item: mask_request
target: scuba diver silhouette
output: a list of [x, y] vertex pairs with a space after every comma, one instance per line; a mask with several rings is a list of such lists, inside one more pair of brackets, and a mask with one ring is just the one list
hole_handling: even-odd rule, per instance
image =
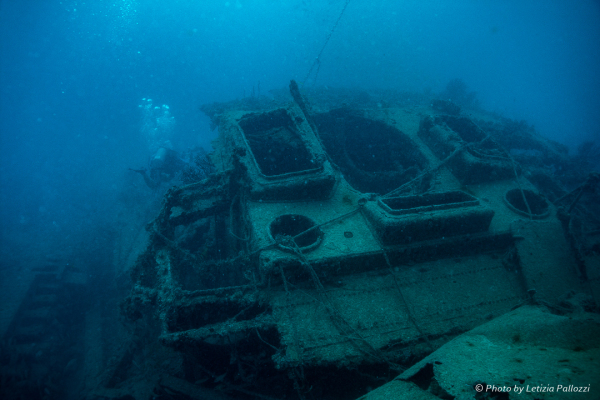
[[176, 151], [164, 147], [160, 147], [151, 159], [149, 163], [149, 169], [135, 169], [129, 168], [130, 170], [141, 174], [147, 186], [152, 189], [158, 188], [162, 183], [171, 181], [187, 164], [187, 162], [181, 159]]

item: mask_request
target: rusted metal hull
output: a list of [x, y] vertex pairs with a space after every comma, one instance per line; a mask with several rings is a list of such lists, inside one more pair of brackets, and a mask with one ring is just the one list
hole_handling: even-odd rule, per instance
[[[153, 314], [161, 325], [161, 343], [181, 351], [189, 361], [203, 366], [195, 372], [234, 391], [248, 390], [276, 396], [309, 390], [308, 377], [322, 370], [348, 378], [361, 366], [371, 365], [390, 373], [431, 352], [451, 338], [529, 301], [555, 303], [566, 291], [590, 292], [578, 276], [580, 269], [554, 205], [544, 196], [505, 147], [471, 118], [440, 114], [426, 105], [410, 108], [328, 109], [308, 115], [294, 104], [250, 112], [231, 106], [211, 115], [220, 128], [214, 158], [219, 172], [206, 181], [170, 191], [161, 214], [150, 227], [152, 241], [132, 272], [136, 285], [123, 310], [132, 318]], [[553, 159], [562, 157], [551, 145], [536, 137], [529, 137]], [[275, 388], [269, 383], [274, 376], [281, 376]]]

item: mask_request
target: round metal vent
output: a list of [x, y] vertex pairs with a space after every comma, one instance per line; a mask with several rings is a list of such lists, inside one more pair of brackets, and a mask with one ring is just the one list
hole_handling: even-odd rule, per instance
[[[525, 189], [522, 191], [516, 188], [506, 192], [504, 200], [508, 207], [513, 211], [525, 216], [536, 219], [544, 218], [548, 216], [550, 211], [549, 205], [545, 198], [538, 194], [530, 190]], [[526, 206], [523, 196], [526, 200], [529, 208]]]
[[[273, 240], [277, 243], [279, 247], [285, 250], [295, 251], [297, 247], [303, 252], [311, 250], [315, 248], [320, 244], [322, 232], [319, 227], [312, 229], [317, 224], [311, 219], [305, 216], [296, 214], [285, 214], [277, 217], [270, 225], [270, 234]], [[300, 234], [310, 229], [311, 230], [301, 235]]]

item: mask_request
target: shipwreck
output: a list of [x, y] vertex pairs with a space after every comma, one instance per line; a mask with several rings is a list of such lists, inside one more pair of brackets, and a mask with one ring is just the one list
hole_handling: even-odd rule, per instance
[[[390, 380], [455, 337], [525, 304], [541, 304], [558, 310], [573, 293], [584, 293], [588, 309], [597, 309], [600, 283], [598, 174], [590, 173], [572, 179], [549, 172], [561, 168], [575, 170], [564, 147], [540, 136], [532, 127], [481, 111], [464, 112], [452, 102], [412, 99], [383, 92], [378, 96], [343, 92], [309, 91], [303, 96], [293, 80], [289, 92], [274, 99], [251, 99], [202, 107], [219, 132], [211, 157], [216, 171], [202, 181], [169, 189], [158, 217], [147, 226], [149, 242], [132, 267], [133, 289], [122, 305], [123, 314], [131, 321], [147, 320], [158, 341], [181, 357], [180, 381], [244, 398], [356, 398]], [[127, 375], [125, 360], [110, 372], [113, 386]]]

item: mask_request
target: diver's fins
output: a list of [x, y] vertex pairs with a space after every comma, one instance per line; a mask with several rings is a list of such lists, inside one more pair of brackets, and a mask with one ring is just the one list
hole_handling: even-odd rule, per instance
[[156, 182], [149, 177], [151, 176], [148, 176], [147, 171], [146, 169], [140, 169], [138, 170], [130, 168], [128, 169], [132, 171], [141, 174], [146, 184], [149, 188], [154, 189], [160, 186], [160, 181]]

